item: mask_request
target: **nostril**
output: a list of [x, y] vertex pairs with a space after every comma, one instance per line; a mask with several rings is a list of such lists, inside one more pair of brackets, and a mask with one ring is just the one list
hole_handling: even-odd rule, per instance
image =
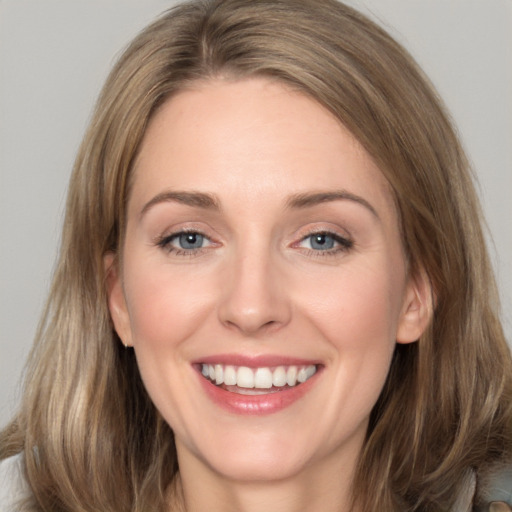
[[223, 322], [226, 327], [233, 330], [237, 330], [247, 335], [254, 335], [260, 333], [269, 333], [279, 329], [280, 329], [284, 323], [277, 320], [262, 321], [261, 319], [253, 318], [242, 318], [244, 319], [228, 320]]

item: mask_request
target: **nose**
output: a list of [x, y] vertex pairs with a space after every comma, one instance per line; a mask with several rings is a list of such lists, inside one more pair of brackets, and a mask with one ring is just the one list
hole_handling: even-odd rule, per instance
[[235, 329], [248, 336], [271, 332], [279, 329], [288, 324], [291, 318], [291, 304], [286, 292], [285, 279], [284, 273], [266, 251], [259, 251], [255, 250], [236, 255], [227, 265], [225, 279], [222, 284], [223, 289], [218, 311], [220, 322], [229, 328]]

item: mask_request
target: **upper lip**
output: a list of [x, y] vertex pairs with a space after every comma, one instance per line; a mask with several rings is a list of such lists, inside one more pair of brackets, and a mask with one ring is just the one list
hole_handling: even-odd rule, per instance
[[317, 365], [321, 363], [319, 360], [293, 357], [281, 355], [256, 355], [252, 356], [248, 355], [229, 353], [231, 354], [220, 354], [207, 356], [194, 360], [192, 364], [219, 364], [237, 366], [242, 366], [252, 368], [285, 366], [300, 366]]

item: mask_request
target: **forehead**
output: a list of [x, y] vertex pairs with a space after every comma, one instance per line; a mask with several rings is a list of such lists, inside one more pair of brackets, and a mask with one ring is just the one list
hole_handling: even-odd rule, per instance
[[387, 181], [366, 151], [335, 116], [313, 99], [281, 83], [261, 78], [252, 78], [238, 81], [217, 80], [199, 83], [193, 88], [179, 92], [162, 105], [149, 124], [134, 167], [133, 185], [137, 196], [146, 198], [167, 188], [188, 189], [203, 189], [213, 193], [220, 193], [236, 190], [238, 196], [252, 202], [262, 195], [268, 197], [270, 193], [300, 193], [317, 188], [347, 189], [354, 192], [368, 194], [389, 207], [393, 202]]

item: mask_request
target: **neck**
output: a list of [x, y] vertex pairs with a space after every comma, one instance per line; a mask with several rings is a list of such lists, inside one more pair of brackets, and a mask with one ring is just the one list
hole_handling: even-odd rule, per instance
[[251, 481], [227, 479], [215, 472], [198, 459], [188, 457], [180, 462], [180, 475], [176, 483], [172, 510], [183, 512], [198, 512], [206, 510], [210, 512], [311, 512], [347, 512], [351, 511], [351, 491], [357, 459], [357, 457], [340, 465], [339, 460], [325, 461], [320, 471], [317, 466], [302, 469], [300, 473], [281, 480]]

